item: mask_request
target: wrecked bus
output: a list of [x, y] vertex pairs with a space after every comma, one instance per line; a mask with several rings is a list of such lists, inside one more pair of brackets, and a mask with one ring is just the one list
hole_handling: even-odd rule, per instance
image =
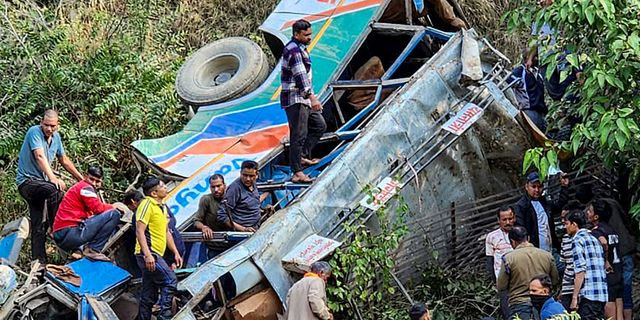
[[[174, 319], [219, 319], [225, 315], [238, 319], [272, 319], [283, 310], [287, 291], [313, 261], [321, 259], [350, 238], [344, 224], [376, 224], [375, 211], [383, 205], [394, 206], [393, 196], [400, 192], [416, 215], [427, 215], [447, 207], [451, 201], [474, 198], [509, 187], [492, 181], [498, 170], [491, 167], [486, 154], [501, 152], [515, 164], [528, 143], [515, 118], [519, 111], [510, 103], [508, 59], [470, 29], [454, 33], [418, 24], [414, 13], [425, 10], [423, 1], [341, 0], [281, 1], [261, 27], [267, 44], [277, 58], [289, 38], [293, 21], [304, 18], [310, 21], [315, 34], [309, 48], [314, 70], [313, 85], [324, 107], [328, 130], [314, 151], [321, 162], [304, 170], [317, 180], [311, 185], [291, 183], [286, 153], [288, 129], [285, 113], [279, 106], [279, 62], [269, 74], [268, 59], [256, 44], [247, 39], [232, 38], [213, 43], [199, 50], [181, 68], [175, 85], [179, 95], [190, 107], [192, 118], [180, 132], [158, 139], [134, 141], [134, 158], [174, 185], [166, 201], [187, 244], [184, 269], [179, 270], [178, 292], [182, 299]], [[276, 210], [255, 233], [216, 232], [212, 241], [224, 251], [207, 262], [203, 237], [190, 226], [201, 196], [209, 192], [208, 177], [219, 172], [228, 183], [238, 178], [241, 161], [254, 160], [260, 164], [259, 192], [268, 194], [262, 205], [273, 205]], [[44, 294], [78, 313], [80, 319], [122, 319], [113, 305], [121, 302], [123, 293], [136, 284], [129, 273], [114, 264], [81, 260], [68, 264], [90, 288], [77, 288], [45, 270]], [[17, 298], [16, 307], [23, 316], [28, 298]], [[361, 190], [375, 185], [373, 199]], [[99, 285], [92, 275], [99, 271], [105, 275]], [[437, 229], [431, 236], [439, 237]], [[114, 237], [115, 244], [122, 233]]]

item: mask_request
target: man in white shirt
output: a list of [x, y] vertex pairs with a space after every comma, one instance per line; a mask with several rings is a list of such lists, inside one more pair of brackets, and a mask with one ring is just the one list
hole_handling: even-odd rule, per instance
[[[512, 208], [508, 206], [504, 206], [499, 209], [497, 214], [498, 218], [499, 228], [487, 234], [485, 242], [486, 264], [486, 269], [494, 281], [496, 280], [503, 262], [503, 256], [507, 253], [513, 250], [513, 248], [510, 243], [508, 234], [515, 223], [515, 216]], [[508, 317], [508, 298], [507, 291], [499, 292], [500, 298], [500, 303], [501, 311], [505, 319]]]

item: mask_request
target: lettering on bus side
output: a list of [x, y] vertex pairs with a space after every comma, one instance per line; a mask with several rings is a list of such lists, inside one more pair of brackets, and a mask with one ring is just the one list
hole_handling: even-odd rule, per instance
[[209, 182], [209, 177], [214, 174], [219, 174], [226, 177], [233, 171], [239, 172], [243, 161], [254, 159], [246, 158], [236, 158], [223, 165], [219, 168], [209, 175], [204, 175], [198, 180], [193, 181], [178, 192], [172, 200], [174, 203], [169, 206], [170, 209], [175, 215], [194, 201], [198, 200], [201, 196], [209, 190], [210, 183]]

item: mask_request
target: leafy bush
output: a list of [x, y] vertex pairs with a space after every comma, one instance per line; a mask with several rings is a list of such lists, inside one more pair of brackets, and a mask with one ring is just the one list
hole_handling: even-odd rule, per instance
[[[409, 213], [409, 209], [401, 196], [395, 196], [398, 204], [394, 215], [390, 215], [385, 207], [376, 212], [381, 229], [374, 232], [364, 225], [346, 226], [346, 231], [353, 235], [347, 245], [337, 251], [331, 261], [336, 282], [327, 288], [330, 309], [335, 312], [335, 319], [359, 319], [358, 315], [365, 319], [376, 319], [395, 320], [406, 319], [410, 305], [407, 299], [398, 288], [391, 275], [395, 267], [394, 256], [408, 230], [405, 224], [405, 218]], [[481, 270], [466, 268], [446, 268], [434, 261], [421, 267], [422, 275], [421, 280], [408, 291], [414, 300], [426, 302], [432, 312], [432, 320], [452, 319], [478, 319], [496, 313], [498, 302], [495, 285], [488, 280]], [[425, 244], [425, 250], [431, 250], [429, 245]]]
[[13, 182], [18, 152], [27, 128], [38, 123], [44, 110], [50, 108], [59, 110], [61, 118], [61, 132], [67, 153], [81, 171], [89, 163], [102, 165], [107, 170], [107, 198], [115, 201], [137, 173], [130, 152], [130, 143], [138, 139], [166, 136], [180, 129], [186, 121], [186, 114], [174, 91], [174, 84], [176, 72], [189, 53], [207, 42], [230, 35], [246, 34], [258, 40], [256, 27], [272, 9], [276, 1], [258, 2], [238, 1], [233, 5], [220, 1], [188, 0], [173, 1], [109, 0], [97, 2], [67, 1], [47, 1], [43, 6], [29, 1], [1, 1], [0, 48], [0, 72], [3, 76], [0, 86], [0, 162], [0, 204], [5, 210], [0, 223], [24, 214], [27, 205], [19, 198]]
[[[180, 129], [186, 121], [186, 112], [175, 94], [174, 83], [177, 70], [191, 52], [208, 42], [232, 35], [246, 35], [263, 45], [263, 40], [258, 36], [257, 27], [272, 10], [277, 0], [262, 1], [236, 0], [230, 6], [228, 1], [190, 0], [161, 1], [157, 0], [49, 1], [0, 1], [0, 73], [2, 77], [0, 84], [0, 205], [3, 209], [0, 225], [21, 216], [28, 216], [26, 203], [19, 196], [14, 182], [18, 153], [26, 131], [30, 126], [38, 124], [45, 109], [52, 108], [59, 111], [61, 123], [60, 131], [67, 153], [81, 172], [89, 164], [99, 164], [106, 170], [105, 188], [107, 201], [116, 201], [138, 173], [131, 155], [130, 143], [135, 140], [169, 135]], [[25, 263], [29, 260], [25, 253], [20, 262]], [[28, 241], [22, 252], [28, 253]], [[74, 181], [67, 176], [67, 185]]]
[[[329, 287], [328, 292], [330, 299], [330, 308], [346, 319], [356, 319], [356, 308], [365, 319], [377, 319], [384, 314], [384, 319], [396, 319], [394, 304], [386, 303], [396, 292], [391, 273], [395, 265], [393, 254], [398, 248], [401, 239], [408, 231], [403, 218], [408, 212], [408, 207], [401, 197], [395, 197], [401, 200], [394, 218], [388, 217], [385, 207], [376, 212], [380, 227], [379, 232], [373, 232], [365, 225], [356, 223], [355, 226], [345, 225], [346, 232], [353, 235], [349, 241], [349, 245], [338, 250], [331, 261], [333, 269], [333, 274], [336, 279], [336, 286]], [[359, 220], [364, 212], [360, 210], [357, 214]]]
[[[574, 81], [568, 92], [580, 98], [577, 102], [565, 101], [555, 104], [554, 109], [559, 111], [551, 117], [563, 120], [579, 119], [568, 141], [545, 147], [552, 150], [564, 150], [578, 156], [576, 165], [583, 168], [590, 164], [603, 164], [616, 170], [619, 175], [628, 178], [629, 198], [635, 197], [634, 213], [640, 214], [639, 192], [640, 178], [640, 98], [638, 94], [640, 79], [640, 7], [639, 1], [616, 0], [585, 1], [567, 0], [548, 1], [550, 5], [543, 7], [533, 1], [516, 0], [513, 4], [518, 7], [505, 16], [509, 30], [513, 32], [528, 32], [533, 25], [550, 27], [554, 32], [550, 35], [532, 36], [531, 42], [540, 47], [541, 65], [548, 65], [545, 77], [549, 78], [558, 65], [566, 65], [559, 74], [560, 81], [565, 79], [574, 71], [581, 71], [580, 81]], [[549, 156], [542, 151], [531, 152], [530, 162], [542, 169], [556, 154]]]

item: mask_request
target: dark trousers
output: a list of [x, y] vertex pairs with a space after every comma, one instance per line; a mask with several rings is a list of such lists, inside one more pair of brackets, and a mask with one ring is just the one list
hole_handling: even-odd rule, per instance
[[310, 107], [302, 104], [295, 104], [285, 108], [289, 125], [290, 135], [290, 147], [289, 154], [290, 164], [293, 174], [302, 170], [301, 157], [310, 157], [312, 150], [326, 129], [326, 123], [320, 112], [312, 111]]
[[[138, 319], [143, 320], [147, 320], [151, 319], [153, 305], [158, 302], [160, 310], [157, 320], [171, 319], [172, 315], [171, 311], [172, 299], [176, 291], [177, 279], [175, 274], [162, 257], [154, 253], [153, 255], [156, 261], [154, 272], [149, 271], [146, 267], [143, 255], [139, 254], [136, 255], [137, 264], [142, 272], [142, 289], [140, 298]], [[158, 290], [160, 293], [160, 297], [158, 301]]]
[[547, 121], [546, 123], [545, 115], [539, 112], [529, 109], [524, 110], [524, 111], [527, 115], [538, 128], [541, 132], [546, 133]]
[[[18, 188], [19, 194], [25, 199], [28, 204], [30, 215], [31, 243], [32, 258], [37, 259], [42, 263], [46, 263], [47, 259], [45, 248], [46, 237], [46, 233], [48, 229], [52, 224], [59, 205], [63, 197], [64, 193], [58, 190], [54, 184], [46, 181], [30, 179], [21, 184]], [[43, 223], [44, 216], [43, 215], [46, 200], [47, 206], [47, 212], [46, 223]]]
[[516, 319], [516, 315], [518, 316], [520, 320], [527, 320], [534, 319], [533, 308], [532, 304], [526, 303], [522, 303], [524, 304], [518, 304], [510, 305], [509, 308], [509, 319]]
[[66, 228], [56, 231], [53, 236], [58, 246], [64, 250], [70, 251], [76, 249], [85, 244], [94, 250], [100, 252], [103, 248], [112, 234], [116, 231], [120, 218], [120, 214], [117, 209], [113, 209], [88, 218], [77, 227]]
[[632, 284], [634, 267], [633, 254], [629, 254], [622, 257], [623, 269], [623, 299], [624, 309], [633, 309]]
[[581, 316], [581, 320], [598, 320], [605, 319], [604, 312], [605, 302], [594, 301], [583, 298], [579, 301], [577, 313]]
[[509, 319], [510, 311], [509, 313], [508, 294], [508, 290], [504, 290], [499, 292], [500, 305], [500, 309], [501, 313], [503, 319]]
[[570, 311], [571, 309], [570, 307], [572, 298], [572, 294], [565, 294], [560, 296], [560, 302], [567, 311]]

